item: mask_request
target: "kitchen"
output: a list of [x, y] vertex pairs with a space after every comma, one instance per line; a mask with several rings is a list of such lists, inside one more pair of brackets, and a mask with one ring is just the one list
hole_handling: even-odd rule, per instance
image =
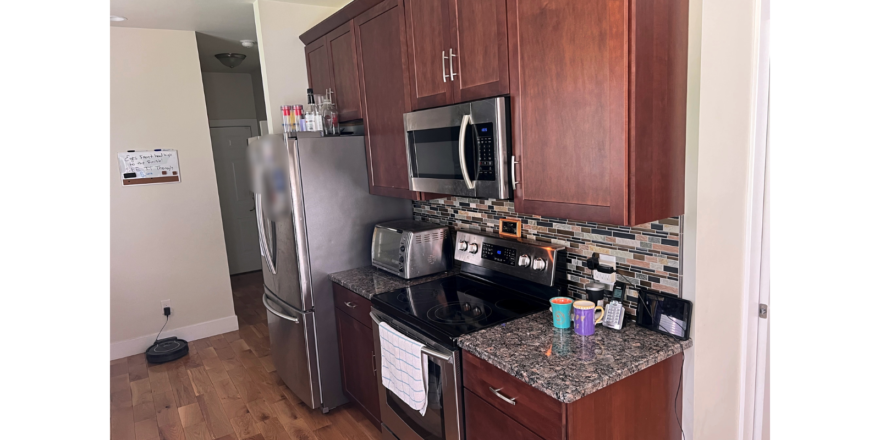
[[[267, 119], [258, 136], [228, 144], [246, 161], [248, 179], [237, 179], [242, 163], [229, 160], [236, 180], [233, 193], [254, 231], [253, 253], [258, 272], [229, 272], [232, 295], [214, 287], [214, 299], [180, 304], [189, 292], [168, 291], [174, 303], [149, 335], [111, 343], [111, 425], [113, 438], [321, 438], [480, 439], [501, 434], [521, 438], [691, 438], [708, 410], [693, 400], [698, 393], [694, 365], [723, 364], [731, 351], [696, 343], [696, 309], [718, 310], [716, 290], [696, 296], [692, 204], [694, 110], [693, 71], [699, 64], [699, 1], [355, 0], [337, 9], [266, 0], [253, 3], [257, 37], [245, 41], [259, 51], [257, 75]], [[155, 300], [140, 294], [113, 298], [114, 305], [132, 304], [130, 316], [148, 315], [156, 323]], [[181, 189], [208, 176], [194, 175], [195, 154], [176, 142], [180, 149]], [[186, 326], [200, 305], [229, 303], [233, 311]], [[124, 198], [179, 192], [169, 185], [116, 190]], [[214, 144], [216, 177], [222, 199], [221, 165]], [[697, 357], [696, 350], [714, 348], [722, 355]], [[190, 275], [183, 262], [165, 271]], [[118, 327], [127, 330], [125, 315], [113, 312]], [[173, 343], [178, 348], [162, 359], [157, 353]], [[120, 278], [135, 265], [115, 264]], [[215, 265], [209, 270], [219, 282], [224, 271]], [[117, 251], [112, 260], [125, 263], [130, 256]], [[113, 287], [116, 293], [136, 288], [131, 283]], [[188, 199], [205, 201], [218, 196], [207, 193]], [[120, 49], [115, 58], [138, 59]], [[234, 251], [226, 233], [227, 254]], [[209, 54], [199, 61], [217, 63]]]

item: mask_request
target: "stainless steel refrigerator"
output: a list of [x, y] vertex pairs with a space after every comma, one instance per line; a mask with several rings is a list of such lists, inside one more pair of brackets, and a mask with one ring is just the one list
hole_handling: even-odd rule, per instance
[[328, 275], [334, 272], [371, 265], [370, 248], [373, 227], [376, 222], [412, 217], [412, 203], [408, 200], [371, 195], [368, 191], [368, 177], [363, 136], [322, 137], [315, 133], [298, 133], [294, 138], [271, 135], [254, 138], [248, 147], [261, 249], [264, 286], [263, 302], [267, 310], [272, 355], [278, 374], [292, 391], [311, 408], [321, 407], [324, 412], [346, 402], [342, 389], [332, 288]]

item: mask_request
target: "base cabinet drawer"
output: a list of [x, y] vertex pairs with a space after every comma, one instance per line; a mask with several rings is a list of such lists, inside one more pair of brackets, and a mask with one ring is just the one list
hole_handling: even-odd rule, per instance
[[465, 422], [466, 436], [467, 440], [542, 440], [540, 437], [494, 407], [465, 388], [464, 393]]
[[509, 416], [530, 430], [547, 439], [563, 439], [563, 419], [564, 404], [468, 352], [463, 351], [463, 382], [465, 388], [481, 398], [491, 406]]
[[372, 328], [372, 321], [369, 315], [371, 304], [369, 300], [346, 288], [332, 282], [334, 295], [334, 303], [336, 308], [342, 311], [358, 321], [362, 324], [368, 327]]

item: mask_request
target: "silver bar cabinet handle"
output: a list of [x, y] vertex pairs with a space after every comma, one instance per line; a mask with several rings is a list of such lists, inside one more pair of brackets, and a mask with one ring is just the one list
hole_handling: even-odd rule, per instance
[[454, 71], [452, 58], [456, 56], [455, 54], [454, 56], [453, 50], [451, 47], [449, 51], [450, 52], [449, 56], [450, 72], [450, 80], [453, 81], [456, 74]]
[[358, 306], [352, 303], [348, 302], [347, 301], [343, 303], [350, 308], [355, 308]]
[[515, 165], [518, 163], [515, 156], [511, 156], [511, 173], [512, 187], [514, 191], [516, 190], [516, 186], [518, 182], [516, 181], [515, 174]]
[[517, 398], [509, 398], [503, 395], [499, 392], [502, 388], [495, 389], [491, 387], [488, 388], [498, 397], [508, 403], [512, 405], [516, 405], [515, 399]]
[[442, 51], [442, 61], [441, 61], [443, 76], [443, 83], [447, 82], [447, 78], [449, 77], [446, 72], [445, 65], [447, 57], [445, 51], [446, 50]]
[[269, 305], [267, 301], [268, 297], [264, 292], [263, 299], [263, 303], [267, 311], [280, 318], [290, 321], [294, 323], [299, 324], [300, 322], [299, 318], [292, 317], [281, 313], [276, 311]]

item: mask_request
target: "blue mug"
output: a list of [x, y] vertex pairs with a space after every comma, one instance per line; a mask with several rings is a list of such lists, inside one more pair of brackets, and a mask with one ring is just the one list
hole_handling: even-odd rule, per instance
[[572, 305], [575, 301], [571, 298], [567, 297], [555, 297], [550, 300], [553, 317], [554, 327], [564, 329], [570, 328], [572, 319], [571, 316]]

